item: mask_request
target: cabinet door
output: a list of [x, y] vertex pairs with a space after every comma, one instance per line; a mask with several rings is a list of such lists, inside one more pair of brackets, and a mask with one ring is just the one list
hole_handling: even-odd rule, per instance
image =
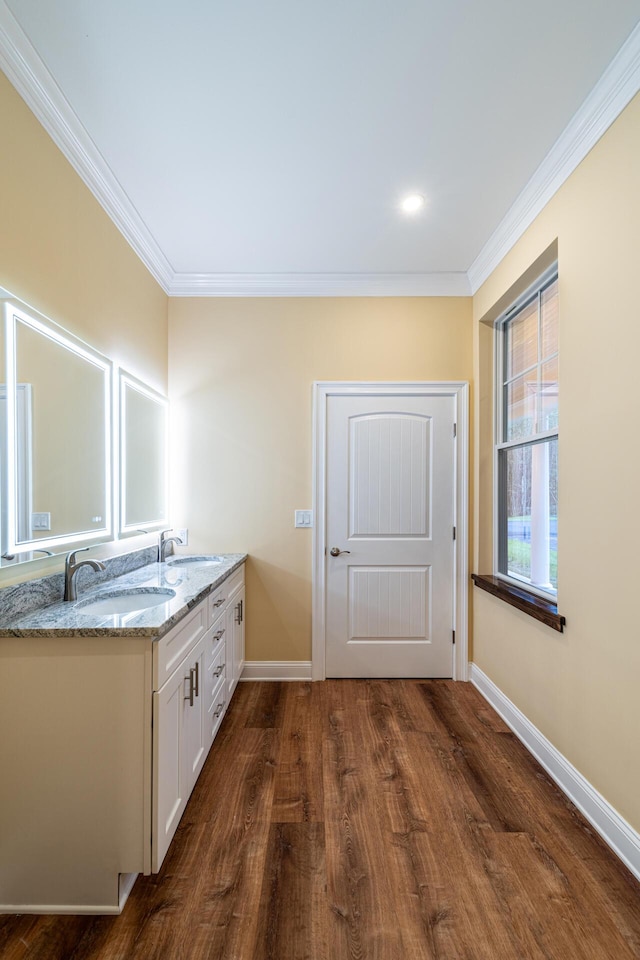
[[153, 804], [152, 827], [152, 872], [159, 870], [183, 812], [189, 795], [189, 787], [185, 779], [182, 744], [185, 721], [189, 707], [188, 697], [190, 685], [189, 668], [186, 660], [183, 664], [153, 697]]
[[236, 613], [234, 619], [234, 670], [238, 681], [242, 675], [245, 662], [245, 587], [243, 586], [240, 592], [234, 599], [234, 605]]
[[152, 826], [152, 872], [158, 872], [182, 815], [194, 784], [206, 757], [206, 751], [203, 738], [207, 722], [203, 685], [205, 638], [201, 638], [172, 676], [153, 697], [153, 803]]
[[182, 759], [184, 766], [184, 778], [190, 794], [205, 761], [211, 741], [207, 733], [206, 671], [205, 660], [205, 643], [203, 638], [190, 653], [187, 659], [188, 669], [193, 671], [193, 698], [188, 688], [189, 699], [185, 701], [182, 750]]
[[243, 584], [230, 598], [227, 613], [227, 655], [229, 690], [229, 700], [241, 675], [244, 664], [244, 643], [245, 629], [244, 625], [245, 609], [245, 589]]

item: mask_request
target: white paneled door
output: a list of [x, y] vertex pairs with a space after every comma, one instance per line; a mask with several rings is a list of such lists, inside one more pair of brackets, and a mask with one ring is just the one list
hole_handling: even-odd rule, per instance
[[327, 677], [451, 677], [453, 668], [455, 451], [454, 428], [455, 402], [453, 396], [335, 396], [327, 398], [326, 531], [326, 673]]

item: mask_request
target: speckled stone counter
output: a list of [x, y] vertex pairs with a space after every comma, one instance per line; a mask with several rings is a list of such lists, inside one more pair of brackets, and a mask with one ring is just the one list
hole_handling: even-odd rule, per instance
[[[176, 563], [180, 558], [173, 557], [164, 563], [150, 563], [91, 586], [89, 575], [84, 579], [75, 602], [53, 602], [25, 614], [22, 606], [22, 615], [14, 602], [10, 615], [5, 611], [0, 623], [0, 637], [112, 636], [117, 637], [130, 636], [158, 638], [168, 631], [186, 615], [192, 607], [201, 601], [241, 565], [248, 558], [245, 553], [220, 555], [220, 562], [208, 565]], [[123, 614], [101, 615], [83, 610], [82, 603], [120, 591], [132, 591], [145, 592], [149, 590], [172, 590], [176, 594], [163, 602], [146, 609]]]

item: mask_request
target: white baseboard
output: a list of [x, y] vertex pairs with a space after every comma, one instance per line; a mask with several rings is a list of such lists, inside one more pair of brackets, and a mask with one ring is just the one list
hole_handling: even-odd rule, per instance
[[122, 912], [139, 874], [137, 873], [121, 873], [119, 876], [119, 911]]
[[92, 905], [26, 904], [0, 904], [0, 915], [8, 914], [49, 915], [88, 915], [102, 916], [119, 915], [122, 911], [121, 905], [113, 906]]
[[311, 661], [246, 661], [240, 681], [277, 681], [306, 681], [312, 678]]
[[139, 875], [136, 871], [135, 873], [120, 874], [118, 882], [118, 893], [119, 901], [118, 905], [35, 904], [0, 904], [0, 914], [30, 914], [73, 915], [120, 915]]
[[575, 805], [629, 870], [640, 880], [640, 835], [557, 749], [479, 667], [471, 662], [469, 671], [470, 681], [490, 704], [561, 789]]

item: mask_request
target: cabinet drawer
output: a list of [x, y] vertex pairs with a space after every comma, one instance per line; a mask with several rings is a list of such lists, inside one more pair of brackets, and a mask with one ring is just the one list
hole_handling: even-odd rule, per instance
[[244, 564], [213, 591], [208, 598], [209, 618], [209, 625], [212, 625], [221, 613], [225, 610], [229, 599], [240, 588], [244, 582]]
[[221, 679], [225, 679], [227, 675], [226, 666], [226, 644], [222, 641], [216, 655], [212, 662], [206, 671], [205, 688], [205, 702], [208, 710], [209, 709], [215, 696], [216, 689], [219, 685]]
[[208, 713], [208, 730], [209, 736], [213, 739], [222, 720], [226, 710], [228, 699], [227, 684], [225, 678], [221, 677], [216, 688], [214, 690], [214, 695]]
[[221, 647], [225, 646], [227, 628], [226, 617], [226, 613], [222, 612], [207, 633], [205, 644], [205, 656], [207, 669], [210, 669], [215, 658], [216, 658]]
[[154, 690], [159, 690], [175, 669], [204, 634], [207, 626], [207, 601], [203, 601], [174, 628], [153, 645], [154, 659], [154, 674], [153, 678]]
[[209, 625], [211, 626], [225, 609], [229, 600], [240, 588], [244, 582], [244, 562], [241, 567], [233, 573], [210, 594], [207, 602], [209, 606]]
[[227, 589], [227, 580], [221, 584], [211, 593], [206, 602], [208, 605], [208, 621], [209, 625], [213, 625], [222, 612], [224, 612], [229, 595]]

